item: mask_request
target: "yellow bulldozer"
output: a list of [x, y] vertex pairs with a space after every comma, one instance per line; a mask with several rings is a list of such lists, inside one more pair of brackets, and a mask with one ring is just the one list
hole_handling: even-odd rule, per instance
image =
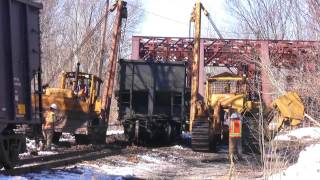
[[251, 111], [253, 102], [247, 99], [248, 94], [246, 77], [240, 76], [230, 73], [225, 72], [221, 74], [206, 78], [206, 99], [203, 105], [201, 100], [197, 102], [196, 118], [191, 128], [192, 136], [192, 148], [197, 151], [206, 151], [215, 149], [216, 143], [217, 143], [224, 138], [224, 139], [228, 137], [228, 128], [227, 121], [229, 114], [230, 109], [234, 109], [240, 114], [246, 111]]
[[194, 24], [194, 40], [191, 85], [191, 95], [190, 112], [189, 129], [192, 138], [191, 140], [192, 148], [197, 151], [207, 151], [215, 149], [217, 143], [223, 138], [228, 138], [228, 121], [231, 109], [241, 115], [245, 115], [245, 112], [252, 112], [249, 114], [254, 114], [254, 112], [261, 112], [261, 109], [273, 109], [277, 112], [274, 116], [273, 121], [269, 122], [269, 130], [277, 131], [288, 126], [290, 127], [299, 125], [305, 116], [303, 103], [297, 94], [292, 92], [288, 92], [273, 101], [273, 106], [271, 107], [264, 108], [263, 103], [251, 101], [249, 98], [249, 91], [247, 79], [245, 73], [241, 74], [234, 74], [226, 72], [207, 78], [206, 83], [206, 96], [202, 98], [199, 98], [199, 90], [200, 74], [199, 70], [200, 64], [200, 50], [201, 16], [202, 9], [210, 22], [221, 39], [224, 39], [216, 27], [208, 12], [201, 3], [199, 0], [196, 3], [192, 13], [191, 20]]
[[60, 83], [58, 87], [44, 88], [44, 93], [42, 97], [44, 111], [48, 109], [50, 105], [54, 103], [58, 106], [57, 121], [54, 125], [55, 128], [54, 141], [58, 141], [63, 131], [64, 132], [68, 132], [74, 134], [77, 143], [90, 143], [94, 142], [101, 143], [105, 142], [106, 132], [106, 123], [100, 118], [101, 108], [100, 87], [103, 81], [98, 77], [91, 74], [80, 72], [79, 69], [80, 64], [78, 63], [76, 72], [64, 72], [60, 77]]
[[[196, 118], [191, 128], [192, 136], [192, 148], [197, 151], [204, 151], [215, 150], [216, 144], [220, 142], [224, 139], [228, 140], [228, 120], [230, 116], [230, 111], [231, 109], [242, 115], [248, 114], [252, 115], [254, 112], [258, 112], [260, 107], [263, 106], [261, 103], [252, 101], [247, 98], [249, 96], [248, 85], [246, 77], [233, 74], [227, 72], [207, 78], [206, 83], [206, 101], [198, 101], [196, 108]], [[297, 93], [292, 92], [288, 92], [273, 101], [272, 107], [268, 108], [264, 108], [264, 113], [272, 111], [275, 112], [271, 122], [267, 122], [269, 133], [277, 132], [282, 129], [290, 128], [298, 126], [304, 118], [304, 106]], [[246, 118], [250, 119], [250, 117], [242, 117]]]

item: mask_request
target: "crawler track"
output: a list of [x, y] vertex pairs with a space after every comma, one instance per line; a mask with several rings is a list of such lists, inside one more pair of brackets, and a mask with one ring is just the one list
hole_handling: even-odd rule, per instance
[[76, 163], [85, 160], [92, 160], [121, 153], [121, 149], [119, 148], [99, 148], [93, 150], [73, 151], [65, 153], [45, 156], [25, 159], [21, 160], [16, 168], [9, 170], [4, 170], [0, 171], [0, 174], [11, 175], [16, 175], [33, 172], [44, 170], [61, 166], [64, 166]]
[[194, 151], [205, 152], [210, 150], [209, 141], [209, 121], [203, 118], [199, 118], [201, 119], [198, 119], [194, 122], [192, 130], [192, 141], [191, 139], [192, 148]]

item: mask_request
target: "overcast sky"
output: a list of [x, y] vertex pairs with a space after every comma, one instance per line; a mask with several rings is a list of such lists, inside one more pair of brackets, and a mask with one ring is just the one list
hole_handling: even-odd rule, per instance
[[[188, 26], [191, 12], [196, 0], [142, 0], [143, 4], [144, 14], [144, 19], [136, 35], [151, 36], [163, 36], [184, 37], [188, 37], [189, 25]], [[230, 17], [230, 13], [226, 12], [225, 4], [225, 0], [202, 0], [201, 2], [209, 12], [219, 29], [223, 35], [227, 36], [226, 31], [230, 31], [232, 20]], [[209, 25], [206, 17], [202, 13], [202, 37], [206, 37], [209, 35], [208, 30]]]

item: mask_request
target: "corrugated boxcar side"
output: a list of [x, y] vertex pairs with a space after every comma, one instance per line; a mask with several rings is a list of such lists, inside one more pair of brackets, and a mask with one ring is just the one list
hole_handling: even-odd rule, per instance
[[40, 4], [34, 3], [28, 0], [1, 0], [0, 3], [0, 122], [4, 123], [9, 122], [32, 122], [31, 91], [31, 80], [35, 71], [40, 67], [40, 38], [39, 15]]
[[[186, 65], [182, 62], [158, 63], [133, 60], [120, 60], [119, 79], [120, 87], [119, 85], [120, 100], [119, 98], [120, 106], [120, 117], [127, 114], [127, 110], [131, 108], [137, 114], [154, 115], [160, 112], [164, 109], [167, 109], [166, 114], [177, 115], [169, 109], [171, 108], [175, 109], [177, 105], [183, 113], [182, 101], [184, 101], [185, 87]], [[167, 106], [163, 103], [168, 103], [172, 105]], [[179, 96], [176, 101], [174, 96]]]
[[154, 68], [153, 68], [155, 76], [154, 76], [156, 84], [155, 85], [155, 89], [161, 91], [170, 91], [183, 92], [185, 87], [185, 72], [186, 70], [184, 65], [182, 64], [173, 64], [171, 65], [161, 64], [158, 66], [154, 66]]
[[180, 92], [184, 91], [185, 85], [185, 65], [182, 63], [148, 63], [140, 61], [130, 61], [122, 60], [120, 63], [120, 90], [130, 90], [132, 85], [132, 89], [136, 91], [153, 89], [161, 91], [173, 91]]

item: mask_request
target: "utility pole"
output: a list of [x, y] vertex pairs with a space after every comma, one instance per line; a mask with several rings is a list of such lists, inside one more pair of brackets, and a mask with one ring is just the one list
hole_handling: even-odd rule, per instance
[[192, 131], [192, 126], [194, 121], [196, 117], [196, 103], [199, 98], [198, 99], [199, 85], [199, 75], [200, 55], [200, 47], [201, 19], [201, 4], [200, 0], [197, 0], [197, 1], [193, 10], [191, 21], [194, 22], [195, 30], [194, 40], [193, 55], [192, 65], [191, 82], [191, 95], [190, 116], [189, 129], [191, 133]]
[[127, 13], [126, 2], [121, 0], [119, 0], [112, 6], [114, 7], [110, 10], [112, 11], [116, 10], [115, 22], [112, 35], [112, 45], [109, 52], [109, 60], [108, 69], [104, 84], [104, 88], [102, 96], [102, 114], [101, 123], [105, 123], [105, 119], [108, 122], [110, 110], [111, 102], [112, 95], [115, 77], [116, 65], [117, 64], [118, 52], [117, 54], [120, 44], [121, 30], [122, 20], [123, 18], [127, 18]]
[[105, 58], [106, 41], [106, 32], [108, 20], [109, 10], [109, 0], [106, 0], [105, 11], [105, 15], [104, 15], [105, 17], [103, 29], [102, 36], [101, 48], [100, 55], [100, 60], [99, 64], [98, 77], [100, 77], [101, 79], [102, 76], [103, 62]]

